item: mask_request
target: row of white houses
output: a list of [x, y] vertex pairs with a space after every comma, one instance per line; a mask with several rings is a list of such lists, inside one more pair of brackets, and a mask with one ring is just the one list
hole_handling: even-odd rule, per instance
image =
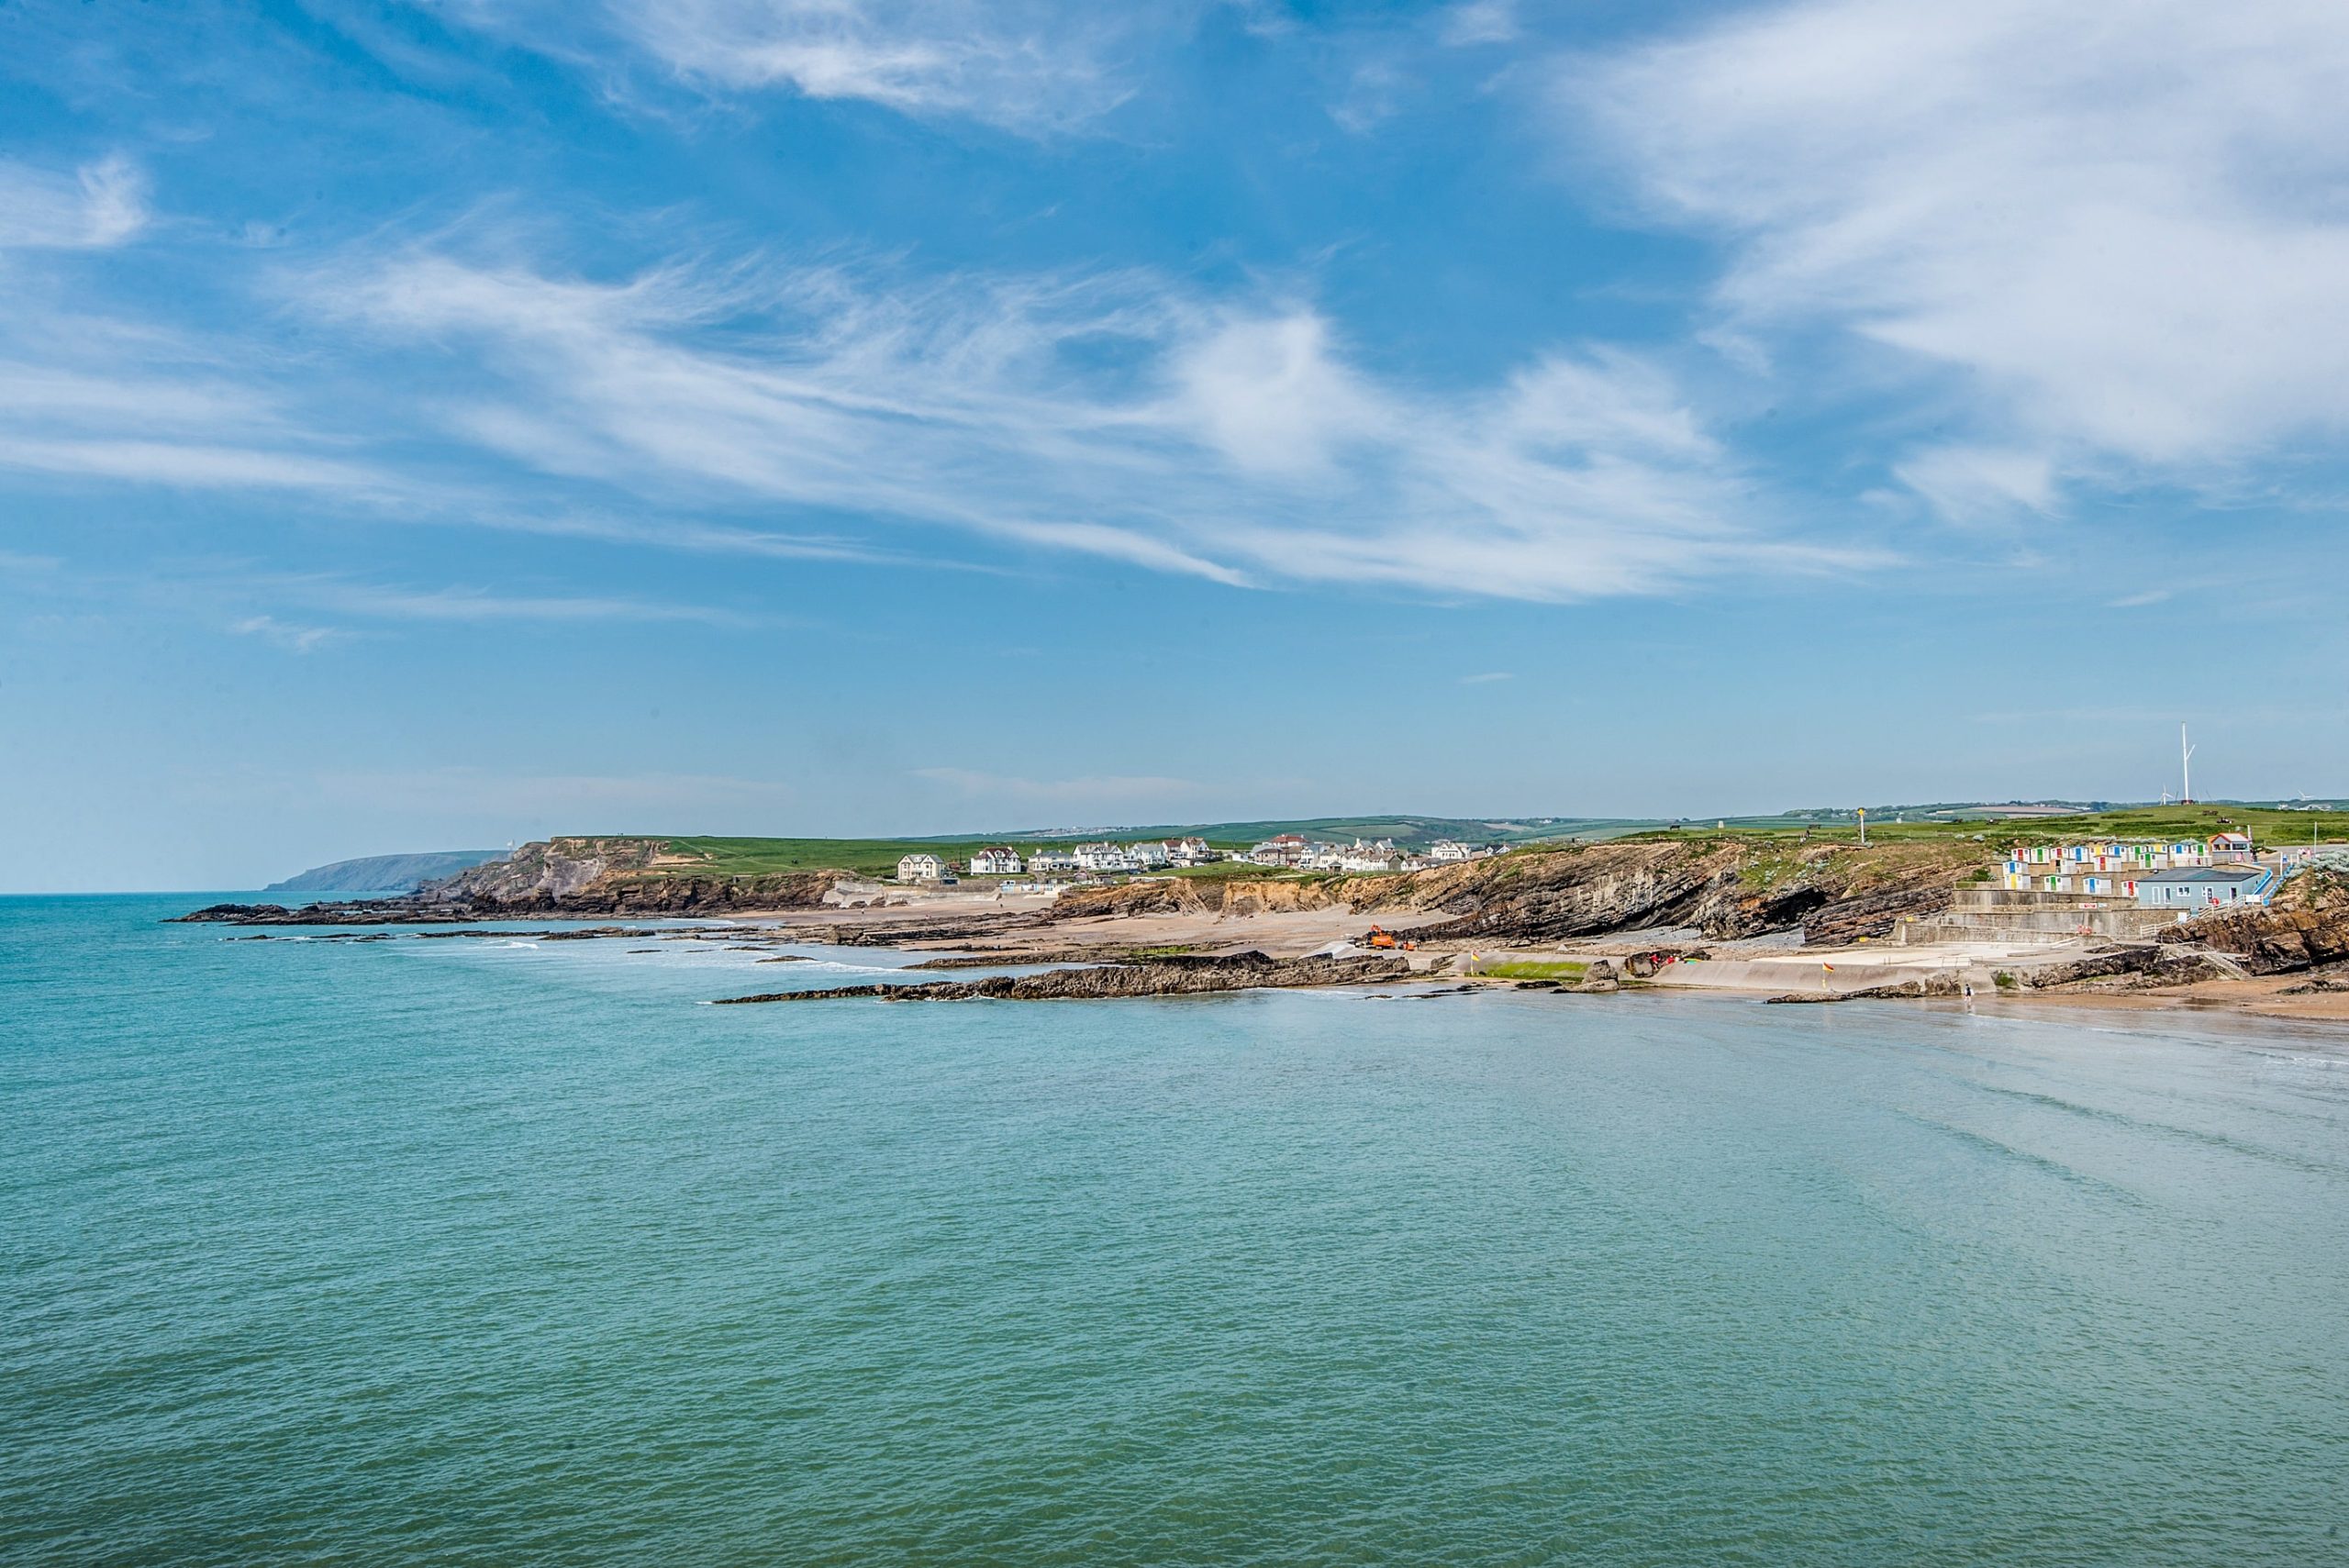
[[1457, 863], [1501, 852], [1503, 845], [1472, 845], [1450, 840], [1438, 840], [1424, 856], [1399, 849], [1390, 838], [1368, 842], [1358, 838], [1350, 845], [1314, 841], [1296, 834], [1284, 834], [1260, 843], [1239, 858], [1262, 867], [1368, 873], [1417, 871], [1433, 865]]
[[[1085, 843], [1069, 849], [1040, 848], [1022, 852], [1011, 846], [989, 846], [973, 853], [966, 863], [970, 875], [993, 877], [1047, 876], [1058, 873], [1130, 873], [1209, 863], [1224, 857], [1198, 837], [1176, 840]], [[1399, 849], [1391, 840], [1338, 844], [1309, 840], [1300, 835], [1284, 833], [1231, 858], [1263, 867], [1347, 873], [1397, 873], [1462, 862], [1502, 852], [1503, 845], [1440, 840], [1423, 856]], [[901, 857], [896, 874], [900, 884], [953, 882], [954, 865], [936, 853], [918, 852]]]
[[[1170, 840], [1147, 840], [1129, 843], [1097, 842], [1076, 845], [1072, 849], [1040, 848], [1023, 854], [1010, 846], [990, 846], [973, 852], [967, 863], [970, 875], [1000, 877], [1038, 876], [1068, 873], [1132, 873], [1207, 863], [1220, 857], [1203, 839], [1194, 837]], [[896, 879], [902, 883], [940, 883], [953, 880], [953, 865], [935, 853], [920, 852], [900, 858]]]

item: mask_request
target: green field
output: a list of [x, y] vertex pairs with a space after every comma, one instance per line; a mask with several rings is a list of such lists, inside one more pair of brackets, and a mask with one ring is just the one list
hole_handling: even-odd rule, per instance
[[703, 837], [664, 838], [671, 854], [696, 857], [696, 864], [674, 869], [729, 876], [747, 876], [819, 870], [841, 870], [875, 877], [893, 875], [901, 856], [916, 853], [935, 853], [960, 865], [972, 852], [1001, 840], [957, 841], [925, 840]]
[[[1871, 814], [1866, 826], [1869, 842], [1947, 842], [1977, 839], [1990, 848], [2101, 839], [2148, 840], [2206, 838], [2222, 831], [2248, 831], [2258, 849], [2349, 839], [2349, 810], [2303, 811], [2220, 803], [2189, 806], [2144, 806], [2026, 819], [1901, 821]], [[1682, 829], [1649, 829], [1630, 836], [1645, 840], [1733, 835], [1777, 841], [1813, 842], [1856, 841], [1857, 821], [1848, 818], [1801, 824], [1731, 818], [1724, 829], [1699, 823]]]
[[1062, 830], [1011, 830], [976, 842], [1025, 846], [1034, 844], [1063, 845], [1085, 840], [1132, 840], [1201, 837], [1219, 848], [1245, 848], [1286, 832], [1316, 840], [1341, 842], [1390, 839], [1404, 848], [1423, 849], [1444, 838], [1469, 842], [1522, 843], [1577, 837], [1601, 837], [1656, 823], [1612, 818], [1514, 817], [1464, 819], [1397, 814], [1195, 824], [1174, 824], [1089, 828], [1073, 838]]
[[[2302, 811], [2221, 803], [2188, 807], [2151, 806], [2009, 820], [1897, 820], [1898, 811], [1867, 821], [1870, 843], [1981, 842], [1986, 858], [2017, 843], [2046, 843], [2100, 838], [2146, 840], [2204, 838], [2223, 830], [2247, 830], [2260, 848], [2349, 840], [2349, 810]], [[902, 855], [933, 852], [959, 866], [980, 847], [1008, 843], [1022, 851], [1074, 845], [1080, 838], [1000, 834], [987, 837], [880, 840], [616, 835], [660, 839], [673, 854], [696, 857], [690, 871], [733, 877], [833, 869], [875, 877], [892, 876]], [[1543, 835], [1683, 840], [1722, 838], [1792, 845], [1856, 841], [1857, 823], [1847, 815], [1821, 814], [1809, 821], [1789, 817], [1728, 818], [1724, 827], [1700, 821], [1677, 828], [1609, 819], [1547, 819], [1542, 828], [1520, 827], [1516, 851], [1540, 848]], [[1394, 817], [1210, 825], [1199, 834], [1219, 850], [1242, 849], [1280, 830], [1333, 839], [1392, 837], [1399, 841], [1475, 833], [1496, 839], [1490, 822]], [[1173, 874], [1199, 878], [1252, 877], [1275, 873], [1249, 865], [1222, 861], [1204, 867], [1173, 869]], [[1124, 829], [1109, 836], [1119, 841], [1186, 835], [1196, 828]]]
[[1481, 976], [1517, 980], [1551, 980], [1576, 984], [1585, 980], [1589, 965], [1585, 962], [1510, 961], [1503, 962], [1480, 961], [1471, 972]]

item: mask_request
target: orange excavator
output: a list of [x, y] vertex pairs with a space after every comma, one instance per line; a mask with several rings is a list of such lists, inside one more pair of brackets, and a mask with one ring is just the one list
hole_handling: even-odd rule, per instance
[[1366, 939], [1365, 945], [1373, 949], [1392, 950], [1399, 947], [1407, 951], [1416, 951], [1416, 942], [1399, 942], [1394, 934], [1373, 925]]

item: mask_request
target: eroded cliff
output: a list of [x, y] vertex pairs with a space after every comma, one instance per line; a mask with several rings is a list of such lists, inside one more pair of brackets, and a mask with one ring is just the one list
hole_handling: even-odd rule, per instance
[[1983, 863], [1980, 847], [1959, 842], [1805, 845], [1720, 835], [1558, 847], [1393, 875], [1211, 880], [1172, 878], [1070, 892], [1051, 912], [1055, 921], [1155, 913], [1203, 913], [1246, 916], [1296, 909], [1341, 908], [1390, 919], [1416, 938], [1495, 943], [1548, 941], [1656, 927], [1692, 928], [1717, 940], [1800, 928], [1809, 941], [1827, 942], [1885, 935], [1903, 916], [1927, 916], [1947, 907], [1952, 889]]

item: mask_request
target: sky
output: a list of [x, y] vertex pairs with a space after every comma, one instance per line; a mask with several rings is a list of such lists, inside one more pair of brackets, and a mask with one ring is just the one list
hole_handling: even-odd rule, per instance
[[1683, 3], [930, 0], [14, 0], [0, 8], [0, 889], [244, 888], [325, 860], [600, 831], [870, 836], [1353, 813], [1694, 816], [1943, 799], [2148, 799], [2176, 784], [2177, 724], [2193, 723], [2199, 795], [2348, 795], [2349, 7], [2316, 0]]

